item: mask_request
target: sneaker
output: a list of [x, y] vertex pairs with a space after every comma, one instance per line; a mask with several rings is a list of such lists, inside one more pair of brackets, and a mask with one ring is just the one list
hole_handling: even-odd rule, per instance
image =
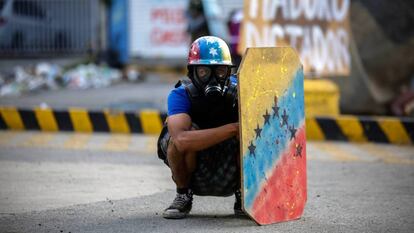
[[238, 189], [235, 193], [235, 199], [234, 208], [234, 212], [236, 216], [245, 216], [245, 214], [243, 210], [242, 209], [241, 191], [239, 190]]
[[178, 192], [173, 202], [168, 208], [164, 210], [163, 215], [164, 218], [171, 219], [178, 219], [185, 218], [190, 211], [191, 211], [192, 205], [192, 199], [193, 201], [192, 193], [184, 194], [178, 194]]

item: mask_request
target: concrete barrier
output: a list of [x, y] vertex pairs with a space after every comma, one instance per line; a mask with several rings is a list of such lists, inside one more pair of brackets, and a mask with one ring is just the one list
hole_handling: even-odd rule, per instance
[[[58, 110], [47, 108], [21, 109], [14, 107], [0, 107], [0, 129], [5, 130], [26, 130], [55, 131], [92, 132], [124, 133], [131, 134], [139, 133], [148, 134], [157, 134], [161, 131], [163, 122], [166, 120], [167, 114], [154, 109], [144, 109], [138, 112], [126, 112], [113, 110], [91, 111], [80, 108], [71, 108], [64, 110]], [[414, 118], [376, 117], [338, 115], [340, 116], [318, 116], [306, 117], [306, 132], [308, 140], [329, 140], [359, 142], [373, 142], [399, 144], [413, 144], [414, 140]]]

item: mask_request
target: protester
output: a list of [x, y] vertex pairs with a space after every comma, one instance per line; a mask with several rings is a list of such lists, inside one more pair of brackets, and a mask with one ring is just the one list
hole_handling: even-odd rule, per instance
[[180, 81], [170, 93], [168, 97], [168, 117], [158, 141], [158, 156], [170, 167], [172, 174], [172, 178], [176, 185], [177, 194], [172, 204], [163, 212], [163, 217], [176, 219], [186, 217], [192, 207], [193, 195], [229, 196], [235, 193], [236, 199], [234, 206], [235, 215], [243, 214], [241, 208], [239, 146], [238, 136], [239, 132], [237, 94], [237, 79], [231, 75], [231, 69], [233, 65], [229, 49], [226, 43], [220, 37], [206, 36], [198, 39], [192, 43], [188, 58], [188, 79]]

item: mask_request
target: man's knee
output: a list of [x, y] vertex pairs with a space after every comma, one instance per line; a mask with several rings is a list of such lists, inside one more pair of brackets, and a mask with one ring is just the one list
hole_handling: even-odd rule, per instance
[[178, 152], [180, 151], [177, 149], [177, 145], [174, 138], [170, 137], [169, 142], [168, 140], [167, 153], [167, 157], [171, 156], [172, 155], [179, 154], [183, 154]]
[[173, 138], [170, 138], [168, 145], [167, 152], [167, 157], [173, 156], [177, 156], [185, 158], [190, 157], [194, 157], [196, 153], [197, 152], [180, 152], [177, 148], [177, 146]]

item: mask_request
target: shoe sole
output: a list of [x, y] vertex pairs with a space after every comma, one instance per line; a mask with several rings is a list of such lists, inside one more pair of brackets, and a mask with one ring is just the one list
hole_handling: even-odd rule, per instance
[[163, 213], [163, 218], [170, 219], [181, 219], [186, 217], [188, 213]]

